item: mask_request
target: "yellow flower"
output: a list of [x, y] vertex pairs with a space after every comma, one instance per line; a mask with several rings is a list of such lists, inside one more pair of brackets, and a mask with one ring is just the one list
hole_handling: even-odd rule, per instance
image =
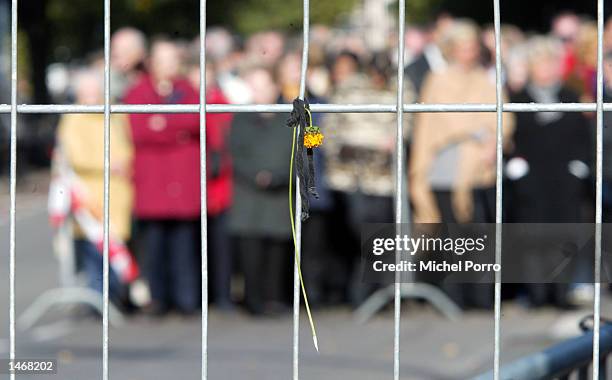
[[304, 146], [307, 148], [313, 148], [318, 147], [322, 144], [324, 137], [324, 135], [319, 131], [315, 131], [317, 132], [306, 132], [304, 135]]

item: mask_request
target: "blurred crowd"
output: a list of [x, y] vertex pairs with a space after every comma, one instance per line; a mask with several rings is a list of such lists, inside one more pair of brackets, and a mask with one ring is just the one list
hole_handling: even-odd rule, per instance
[[[211, 301], [219, 310], [230, 311], [241, 305], [255, 315], [280, 315], [289, 309], [292, 291], [293, 259], [288, 200], [292, 129], [285, 127], [287, 114], [254, 113], [206, 114], [206, 142], [209, 278]], [[171, 310], [190, 315], [200, 307], [200, 126], [198, 114], [136, 114], [113, 114], [111, 121], [111, 174], [110, 223], [113, 239], [131, 248], [151, 295], [143, 310], [159, 316]], [[393, 222], [395, 123], [394, 113], [330, 114], [313, 115], [325, 135], [325, 144], [315, 151], [316, 179], [320, 198], [311, 200], [311, 217], [302, 226], [302, 270], [311, 305], [315, 307], [345, 303], [358, 307], [377, 287], [360, 280], [360, 226], [366, 222]], [[594, 115], [590, 113], [541, 112], [537, 113], [504, 113], [504, 220], [508, 222], [589, 222], [593, 220], [594, 191]], [[495, 222], [496, 113], [405, 113], [404, 134], [412, 221], [417, 222]], [[501, 26], [504, 101], [521, 103], [593, 102], [596, 90], [597, 27], [594, 21], [569, 12], [556, 15], [547, 34], [527, 33], [512, 25]], [[427, 25], [408, 25], [405, 36], [405, 68], [404, 103], [495, 103], [495, 41], [493, 28], [443, 14]], [[301, 38], [270, 30], [242, 38], [219, 26], [206, 31], [206, 95], [208, 104], [262, 104], [291, 103], [300, 91]], [[128, 26], [113, 33], [111, 49], [111, 94], [114, 104], [198, 104], [200, 79], [198, 38], [189, 41], [147, 36]], [[373, 51], [360, 37], [325, 26], [314, 26], [311, 31], [306, 95], [311, 103], [362, 104], [394, 104], [396, 99], [397, 45], [391, 35], [386, 49]], [[61, 152], [83, 197], [79, 203], [101, 224], [103, 197], [103, 115], [71, 114], [60, 117], [56, 150]], [[591, 300], [592, 285], [581, 283], [578, 273], [575, 284], [508, 286], [506, 297], [515, 297], [531, 307], [551, 304], [568, 308]], [[94, 53], [82, 66], [69, 69], [70, 86], [63, 96], [78, 104], [103, 104], [103, 56]], [[102, 289], [100, 246], [78, 219], [74, 237], [78, 260], [93, 289]], [[442, 285], [448, 296], [463, 308], [491, 308], [493, 300], [493, 285]], [[605, 101], [612, 99], [612, 20], [606, 24], [604, 65]], [[612, 154], [604, 155], [604, 219], [612, 216]], [[113, 273], [113, 299], [127, 303], [119, 273]], [[612, 150], [612, 136], [605, 132], [604, 152]]]

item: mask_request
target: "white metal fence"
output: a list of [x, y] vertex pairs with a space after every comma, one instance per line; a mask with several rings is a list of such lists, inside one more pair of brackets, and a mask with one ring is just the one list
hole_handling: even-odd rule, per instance
[[[11, 105], [0, 104], [0, 113], [11, 113], [10, 154], [9, 318], [9, 359], [15, 360], [15, 307], [16, 193], [17, 113], [104, 113], [104, 175], [103, 314], [103, 380], [109, 380], [109, 317], [109, 258], [108, 245], [109, 241], [110, 113], [200, 113], [201, 232], [202, 242], [202, 334], [201, 377], [207, 380], [208, 344], [208, 307], [206, 171], [206, 112], [262, 112], [289, 113], [292, 105], [280, 104], [258, 105], [206, 105], [205, 64], [206, 0], [200, 0], [200, 103], [196, 105], [110, 105], [110, 0], [104, 0], [104, 104], [91, 106], [73, 105], [17, 105], [17, 48], [18, 0], [12, 0], [11, 21]], [[347, 112], [370, 113], [397, 113], [395, 222], [399, 223], [409, 215], [402, 215], [402, 207], [408, 199], [407, 189], [402, 180], [404, 167], [402, 129], [403, 131], [403, 112], [497, 112], [496, 215], [496, 261], [501, 263], [502, 181], [502, 112], [537, 112], [552, 111], [575, 112], [596, 112], [596, 216], [594, 326], [592, 371], [593, 379], [599, 379], [600, 295], [601, 234], [602, 208], [602, 161], [603, 111], [612, 111], [612, 104], [603, 104], [603, 44], [604, 0], [597, 0], [597, 103], [562, 103], [546, 104], [502, 103], [502, 72], [500, 42], [500, 0], [493, 0], [494, 16], [497, 100], [495, 104], [403, 104], [403, 89], [405, 0], [399, 0], [398, 39], [397, 104], [350, 104], [312, 104], [312, 112], [335, 113]], [[299, 339], [300, 287], [298, 271], [301, 231], [301, 219], [298, 211], [295, 218], [297, 249], [294, 270], [293, 335], [293, 380], [299, 379]], [[494, 317], [495, 321], [493, 371], [495, 380], [499, 379], [501, 343], [501, 283], [498, 272], [496, 276]], [[394, 286], [394, 380], [400, 379], [400, 352], [401, 287], [399, 281]], [[309, 41], [309, 0], [303, 0], [303, 45], [300, 88], [300, 97], [304, 98]], [[296, 211], [301, 209], [300, 193], [296, 192]], [[10, 374], [10, 379], [15, 380], [15, 374]]]

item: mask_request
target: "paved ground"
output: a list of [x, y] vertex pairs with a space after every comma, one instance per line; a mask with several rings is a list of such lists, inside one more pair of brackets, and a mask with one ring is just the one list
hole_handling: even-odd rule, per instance
[[[464, 379], [492, 367], [493, 347], [493, 318], [491, 313], [471, 313], [459, 322], [449, 322], [427, 307], [406, 303], [403, 308], [401, 337], [402, 355], [401, 365], [402, 379]], [[393, 325], [392, 315], [388, 310], [363, 326], [355, 323], [349, 310], [341, 308], [315, 312], [321, 351], [318, 355], [311, 346], [306, 319], [302, 319], [300, 368], [302, 379], [392, 379]], [[112, 328], [110, 334], [110, 371], [113, 379], [137, 380], [174, 379], [199, 379], [200, 363], [200, 318], [184, 319], [174, 316], [157, 323], [136, 316], [120, 328]], [[212, 310], [209, 324], [210, 338], [209, 367], [210, 379], [289, 379], [291, 374], [292, 323], [290, 317], [275, 319], [253, 319], [243, 314], [225, 315]], [[92, 319], [73, 322], [59, 314], [47, 317], [53, 328], [17, 332], [17, 352], [19, 357], [56, 358], [59, 362], [59, 374], [55, 376], [20, 376], [19, 379], [37, 379], [50, 378], [76, 380], [100, 378], [101, 370], [101, 323]], [[44, 176], [22, 183], [18, 204], [17, 277], [17, 310], [19, 315], [41, 292], [57, 285], [57, 266], [51, 251], [51, 234], [46, 221]], [[513, 304], [505, 304], [503, 319], [503, 362], [553, 344], [553, 328], [562, 316], [557, 311], [550, 309], [530, 313]], [[0, 358], [8, 356], [8, 238], [6, 183], [0, 182], [0, 291]], [[589, 309], [574, 315], [565, 315], [566, 319], [588, 314]], [[610, 300], [606, 300], [603, 310], [612, 311]], [[0, 380], [8, 379], [8, 375], [0, 375]]]

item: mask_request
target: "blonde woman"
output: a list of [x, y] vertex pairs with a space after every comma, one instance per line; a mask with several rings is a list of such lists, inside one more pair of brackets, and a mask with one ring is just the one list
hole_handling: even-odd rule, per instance
[[[417, 116], [414, 132], [409, 173], [415, 222], [489, 222], [493, 220], [494, 212], [491, 192], [495, 184], [495, 147], [496, 117], [495, 113], [424, 113]], [[449, 58], [449, 66], [441, 72], [431, 73], [425, 80], [421, 99], [422, 103], [496, 103], [495, 85], [479, 62], [480, 46], [478, 29], [471, 21], [458, 20], [449, 28], [444, 42]], [[513, 117], [509, 114], [504, 114], [504, 136], [507, 142], [513, 129]]]
[[[414, 220], [421, 223], [494, 222], [495, 210], [496, 117], [495, 113], [424, 113], [417, 116], [413, 137], [409, 172], [412, 200], [414, 208]], [[478, 29], [471, 21], [458, 20], [448, 29], [444, 43], [449, 60], [449, 66], [443, 71], [432, 73], [425, 79], [421, 101], [425, 103], [496, 103], [495, 85], [479, 61], [481, 52]], [[493, 287], [487, 284], [447, 284], [442, 287], [460, 307], [491, 308], [493, 299]], [[504, 114], [504, 136], [507, 142], [513, 129], [513, 117], [509, 114]]]

